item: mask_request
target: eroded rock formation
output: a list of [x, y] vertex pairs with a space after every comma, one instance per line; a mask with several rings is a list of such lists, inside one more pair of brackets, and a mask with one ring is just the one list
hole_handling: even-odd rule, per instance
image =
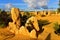
[[27, 29], [23, 26], [21, 26], [19, 30], [19, 34], [26, 35], [28, 35], [29, 37], [29, 33]]
[[35, 30], [39, 31], [39, 28], [37, 19], [33, 16], [32, 17], [28, 19], [25, 25], [26, 27], [30, 26], [32, 28], [37, 29]]
[[18, 30], [21, 25], [20, 17], [19, 13], [19, 9], [17, 8], [12, 8], [11, 11], [11, 17], [13, 21], [14, 22], [9, 22], [9, 27], [10, 31], [14, 33], [18, 33]]
[[[11, 17], [13, 21], [14, 22], [9, 22], [9, 28], [12, 33], [19, 34], [27, 35], [31, 37], [32, 38], [37, 38], [36, 34], [37, 33], [35, 32], [40, 30], [39, 27], [38, 22], [35, 16], [30, 17], [32, 18], [28, 18], [28, 21], [27, 19], [25, 26], [22, 25], [21, 27], [21, 22], [20, 13], [18, 12], [20, 12], [18, 8], [12, 8], [11, 11]], [[35, 15], [37, 15], [36, 13]], [[29, 31], [30, 31], [30, 32], [29, 33]]]
[[18, 13], [20, 12], [18, 8], [12, 8], [11, 11], [11, 17], [13, 21], [13, 23], [17, 25], [17, 26], [21, 26], [20, 14]]
[[30, 37], [33, 38], [37, 38], [35, 29], [33, 29], [30, 33]]

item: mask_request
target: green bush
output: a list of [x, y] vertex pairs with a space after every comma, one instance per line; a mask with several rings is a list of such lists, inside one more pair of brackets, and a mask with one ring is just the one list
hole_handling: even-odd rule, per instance
[[0, 28], [2, 28], [6, 26], [4, 23], [1, 23], [0, 26]]
[[58, 22], [55, 22], [54, 25], [54, 29], [57, 30], [59, 29], [59, 25]]
[[3, 10], [0, 14], [0, 29], [2, 27], [6, 27], [8, 24], [10, 20], [10, 17], [9, 16], [11, 15], [7, 14], [7, 12]]
[[60, 13], [60, 8], [57, 9], [58, 13]]

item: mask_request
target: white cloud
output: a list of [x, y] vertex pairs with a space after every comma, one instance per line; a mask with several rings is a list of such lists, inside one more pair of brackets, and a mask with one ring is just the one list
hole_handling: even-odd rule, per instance
[[5, 4], [5, 10], [8, 11], [14, 6], [10, 3], [7, 4]]
[[34, 8], [38, 8], [44, 6], [46, 7], [48, 5], [48, 1], [50, 0], [24, 0], [25, 3], [27, 3], [28, 7]]
[[12, 4], [10, 3], [6, 4], [2, 3], [0, 4], [1, 6], [5, 5], [5, 6], [9, 5], [13, 6], [11, 5], [21, 5], [19, 6], [24, 5], [25, 5], [27, 4], [16, 3]]
[[4, 6], [9, 9], [12, 7], [13, 7], [13, 5], [9, 3]]

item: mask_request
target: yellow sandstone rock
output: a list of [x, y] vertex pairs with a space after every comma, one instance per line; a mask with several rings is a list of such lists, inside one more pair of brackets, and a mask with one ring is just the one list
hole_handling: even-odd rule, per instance
[[18, 34], [18, 30], [21, 25], [20, 17], [19, 12], [20, 12], [18, 8], [12, 8], [11, 11], [11, 17], [13, 21], [14, 22], [9, 22], [9, 25], [10, 31], [16, 34]]
[[20, 12], [18, 8], [12, 8], [11, 11], [11, 16], [14, 24], [15, 23], [17, 24], [15, 25], [21, 26], [20, 18], [18, 17], [20, 17], [19, 12]]
[[33, 38], [37, 38], [36, 35], [36, 31], [33, 29], [30, 33], [30, 37]]
[[12, 33], [18, 34], [18, 30], [15, 24], [11, 22], [9, 22], [9, 28]]
[[33, 24], [35, 29], [38, 31], [39, 31], [39, 28], [37, 20], [33, 15], [32, 17], [28, 19], [25, 25], [25, 26], [29, 26], [33, 27], [30, 25], [28, 25], [31, 21], [32, 23]]
[[25, 35], [29, 36], [29, 33], [27, 29], [23, 26], [21, 26], [19, 30], [19, 33]]

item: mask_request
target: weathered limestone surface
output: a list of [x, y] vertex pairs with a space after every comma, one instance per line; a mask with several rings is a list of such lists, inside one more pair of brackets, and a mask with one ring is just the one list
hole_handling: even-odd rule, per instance
[[14, 23], [13, 22], [9, 22], [9, 28], [12, 33], [18, 34], [18, 29]]
[[[28, 19], [25, 25], [25, 26], [31, 26], [31, 27], [34, 27], [36, 30], [39, 31], [39, 26], [38, 25], [37, 19], [34, 16]], [[33, 24], [33, 26], [31, 26], [31, 23]], [[31, 23], [30, 23], [31, 22]]]
[[29, 37], [29, 33], [27, 29], [23, 26], [21, 28], [20, 26], [19, 33], [19, 34], [28, 35]]
[[30, 37], [33, 38], [37, 38], [36, 35], [36, 31], [33, 29], [30, 33]]
[[34, 28], [30, 33], [27, 29], [27, 27], [26, 29], [23, 25], [19, 30], [19, 34], [26, 35], [24, 36], [29, 36], [31, 38], [38, 38], [36, 36], [36, 32]]
[[19, 12], [20, 12], [18, 8], [12, 8], [11, 11], [11, 17], [13, 21], [14, 22], [9, 22], [9, 25], [10, 31], [16, 34], [18, 34], [18, 30], [21, 25], [20, 17]]
[[14, 24], [15, 22], [17, 26], [21, 26], [20, 17], [19, 12], [20, 12], [18, 8], [12, 8], [11, 11], [11, 17], [13, 21]]

